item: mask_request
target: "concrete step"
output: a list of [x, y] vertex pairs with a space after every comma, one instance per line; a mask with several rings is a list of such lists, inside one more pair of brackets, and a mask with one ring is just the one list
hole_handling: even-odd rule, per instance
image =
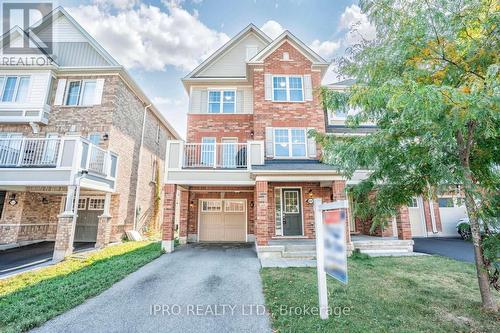
[[290, 252], [311, 251], [316, 251], [316, 246], [314, 245], [294, 245], [290, 244], [285, 246], [285, 251]]
[[360, 250], [361, 253], [370, 254], [368, 255], [377, 254], [386, 254], [405, 253], [412, 253], [412, 251], [405, 249], [374, 249], [372, 250]]
[[283, 258], [287, 258], [304, 259], [312, 259], [316, 258], [316, 252], [314, 251], [294, 251], [292, 252], [286, 251], [284, 252], [283, 253]]

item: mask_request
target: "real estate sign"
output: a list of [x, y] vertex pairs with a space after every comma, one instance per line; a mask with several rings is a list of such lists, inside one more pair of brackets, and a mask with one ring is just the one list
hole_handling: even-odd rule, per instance
[[327, 210], [323, 212], [323, 239], [325, 248], [324, 251], [324, 268], [326, 273], [336, 279], [345, 284], [347, 284], [348, 279], [347, 270], [347, 262], [346, 229], [346, 208], [339, 208], [337, 209]]

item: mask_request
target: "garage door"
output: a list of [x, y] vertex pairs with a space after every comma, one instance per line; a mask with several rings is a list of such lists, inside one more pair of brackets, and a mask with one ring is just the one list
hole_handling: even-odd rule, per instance
[[230, 199], [221, 200], [219, 199], [201, 199], [200, 204], [199, 231], [199, 240], [209, 242], [246, 242], [246, 200]]
[[438, 197], [439, 209], [442, 227], [442, 236], [454, 237], [458, 237], [456, 226], [459, 219], [467, 217], [466, 209], [465, 207], [463, 198], [453, 197]]

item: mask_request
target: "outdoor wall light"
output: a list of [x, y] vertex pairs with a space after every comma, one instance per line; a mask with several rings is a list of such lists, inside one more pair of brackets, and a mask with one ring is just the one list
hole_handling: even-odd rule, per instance
[[194, 207], [194, 201], [192, 201], [194, 200], [190, 201], [190, 206], [191, 208]]
[[48, 204], [49, 202], [50, 201], [46, 198], [48, 197], [42, 197], [42, 203], [44, 204]]
[[14, 194], [11, 194], [9, 201], [9, 203], [11, 206], [15, 206], [17, 204], [16, 195], [17, 194], [12, 193]]
[[250, 137], [253, 138], [254, 138], [254, 132], [252, 129], [250, 132]]
[[313, 192], [311, 188], [308, 192], [309, 197], [312, 198], [313, 196]]
[[253, 208], [254, 208], [254, 201], [251, 201], [250, 203], [250, 207]]
[[103, 136], [103, 140], [105, 141], [109, 140], [109, 136], [106, 132]]

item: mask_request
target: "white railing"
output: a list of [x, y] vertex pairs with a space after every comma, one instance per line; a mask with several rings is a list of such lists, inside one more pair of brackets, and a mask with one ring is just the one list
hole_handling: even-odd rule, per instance
[[105, 150], [92, 144], [90, 147], [90, 153], [88, 165], [88, 170], [102, 175], [107, 175], [108, 171], [108, 151]]
[[0, 167], [56, 167], [58, 160], [59, 152], [61, 145], [61, 138], [0, 138]]
[[233, 169], [247, 168], [248, 152], [248, 147], [247, 143], [185, 143], [184, 145], [183, 168], [210, 168]]

